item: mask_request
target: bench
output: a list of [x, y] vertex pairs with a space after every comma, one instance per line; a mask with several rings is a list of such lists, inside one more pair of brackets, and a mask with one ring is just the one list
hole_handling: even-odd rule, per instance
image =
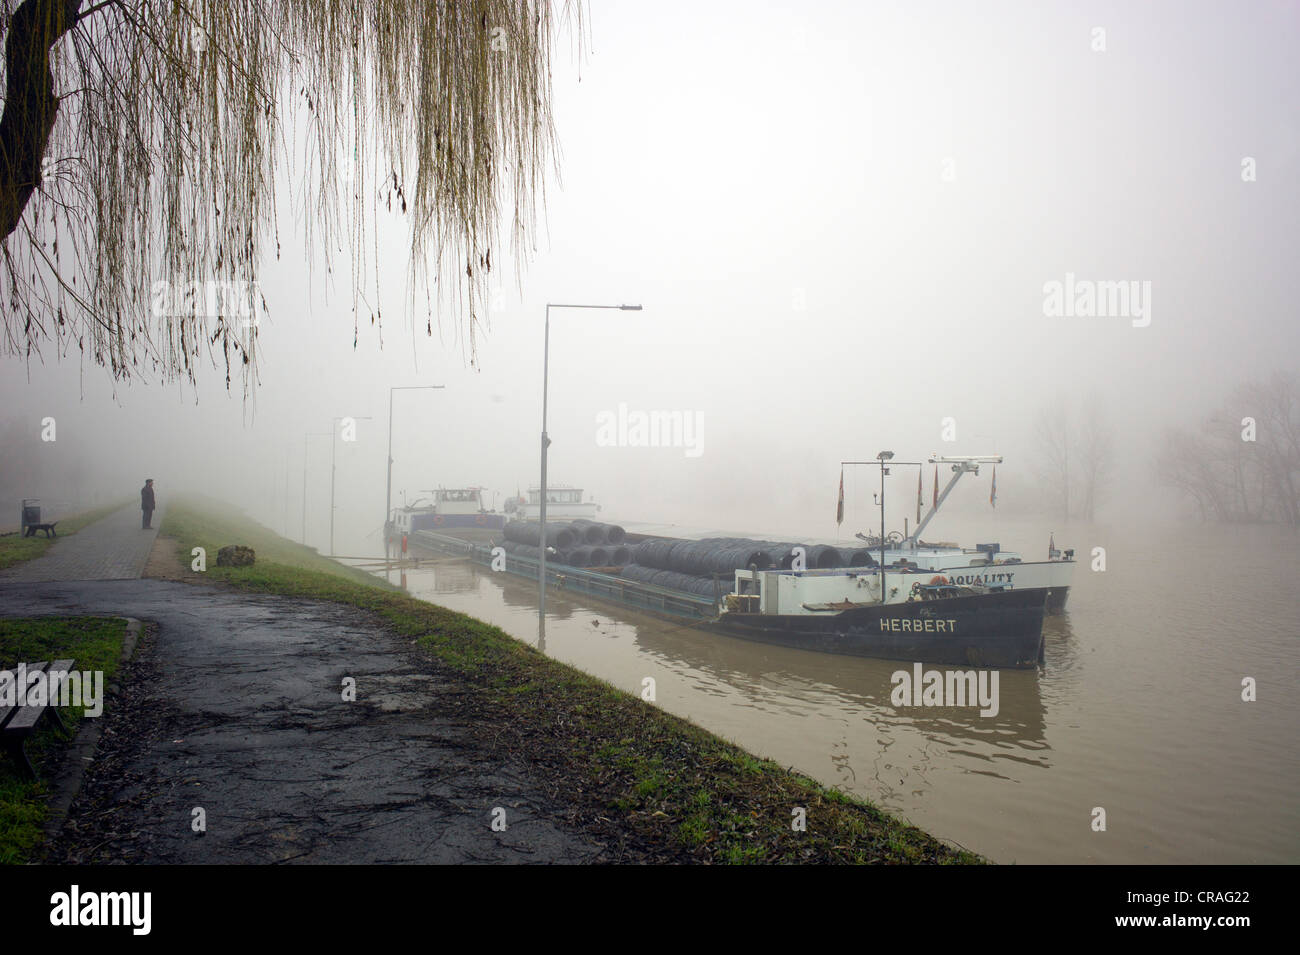
[[24, 537], [34, 537], [37, 531], [44, 531], [47, 538], [57, 535], [55, 528], [58, 521], [53, 522], [39, 523], [30, 523], [26, 525]]
[[[46, 704], [26, 705], [27, 686], [15, 687], [15, 706], [0, 706], [0, 737], [9, 753], [30, 779], [35, 780], [38, 776], [24, 749], [25, 743], [35, 732], [40, 721], [47, 711], [51, 713], [59, 729], [66, 735], [69, 731], [59, 714], [56, 706], [50, 704], [49, 700], [56, 700], [60, 693], [62, 685], [75, 661], [69, 659], [26, 665], [26, 672], [29, 679], [31, 674], [38, 672], [49, 674], [47, 700]], [[11, 672], [11, 679], [16, 679], [16, 670]]]

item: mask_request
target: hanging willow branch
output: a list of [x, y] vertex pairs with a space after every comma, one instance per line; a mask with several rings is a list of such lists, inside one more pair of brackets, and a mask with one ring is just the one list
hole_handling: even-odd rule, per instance
[[292, 138], [305, 169], [290, 172], [303, 190], [306, 239], [329, 256], [346, 241], [352, 264], [354, 310], [368, 269], [378, 267], [370, 244], [379, 208], [405, 213], [410, 222], [412, 302], [452, 309], [456, 330], [467, 329], [471, 361], [502, 219], [507, 216], [516, 261], [523, 257], [554, 154], [549, 66], [553, 21], [547, 0], [26, 0], [6, 4], [0, 23], [5, 45], [0, 142], [0, 296], [5, 320], [0, 350], [32, 359], [50, 342], [64, 355], [74, 346], [123, 381], [144, 375], [192, 382], [205, 355], [242, 374], [245, 395], [257, 380], [257, 331], [265, 305], [256, 284], [266, 242], [274, 240], [274, 176]]

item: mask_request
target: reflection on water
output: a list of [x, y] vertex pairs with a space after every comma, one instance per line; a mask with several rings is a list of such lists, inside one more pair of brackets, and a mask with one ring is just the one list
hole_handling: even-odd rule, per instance
[[[1226, 540], [1201, 527], [1141, 538], [1084, 528], [1075, 543], [1103, 537], [1111, 570], [1101, 574], [1079, 567], [1067, 615], [1047, 618], [1044, 663], [1037, 671], [1001, 671], [998, 714], [980, 718], [978, 708], [894, 707], [891, 675], [907, 664], [813, 653], [716, 635], [548, 588], [545, 652], [638, 695], [646, 675], [656, 680], [657, 704], [761, 754], [883, 806], [933, 833], [1003, 862], [1296, 862], [1300, 838], [1295, 750], [1298, 602], [1293, 582], [1300, 574], [1300, 547], [1292, 534], [1268, 528], [1240, 529]], [[536, 584], [450, 558], [405, 573], [410, 593], [492, 622], [526, 643], [538, 643]], [[1213, 587], [1185, 561], [1170, 561], [1169, 554], [1218, 554]], [[1241, 679], [1258, 679], [1259, 702], [1241, 702]], [[1106, 808], [1107, 832], [1091, 831], [1092, 809]]]

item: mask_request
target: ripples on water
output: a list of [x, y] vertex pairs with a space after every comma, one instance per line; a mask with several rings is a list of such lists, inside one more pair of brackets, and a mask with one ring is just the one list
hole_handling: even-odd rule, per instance
[[[1108, 570], [1096, 574], [1081, 560], [1065, 616], [1047, 618], [1045, 664], [1036, 671], [1000, 671], [1000, 712], [981, 718], [976, 708], [893, 707], [891, 675], [907, 664], [818, 654], [709, 635], [625, 609], [609, 607], [549, 590], [545, 652], [639, 695], [644, 676], [656, 678], [657, 704], [761, 754], [872, 801], [932, 832], [1002, 862], [1296, 862], [1300, 845], [1296, 752], [1300, 555], [1296, 535], [1278, 528], [1235, 528], [1229, 535], [1198, 527], [1124, 535], [1095, 528], [1056, 534], [1088, 555], [1094, 539], [1105, 541]], [[524, 642], [537, 643], [536, 584], [450, 560], [405, 575], [410, 593], [493, 622]], [[1258, 679], [1258, 703], [1241, 702], [1241, 679]], [[1106, 810], [1107, 832], [1091, 831], [1093, 807]]]

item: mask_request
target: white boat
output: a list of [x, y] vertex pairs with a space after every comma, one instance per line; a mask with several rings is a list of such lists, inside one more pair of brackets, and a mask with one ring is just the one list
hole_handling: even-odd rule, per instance
[[395, 508], [389, 526], [389, 536], [399, 538], [420, 530], [478, 529], [483, 530], [500, 530], [505, 525], [505, 515], [493, 512], [485, 506], [482, 487], [464, 488], [439, 488], [426, 491], [433, 499], [421, 498], [410, 504]]
[[[595, 521], [601, 507], [592, 500], [583, 501], [584, 489], [561, 485], [547, 487], [547, 522], [569, 520], [580, 518]], [[540, 519], [541, 488], [529, 488], [527, 501], [516, 499], [512, 502], [508, 501], [505, 509], [514, 520], [535, 521]]]

